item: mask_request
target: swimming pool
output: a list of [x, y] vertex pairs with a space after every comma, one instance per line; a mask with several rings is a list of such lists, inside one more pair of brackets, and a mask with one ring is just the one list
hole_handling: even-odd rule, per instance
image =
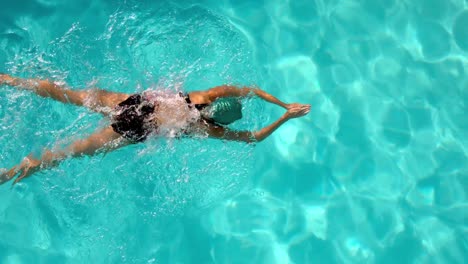
[[[7, 263], [191, 263], [395, 263], [462, 263], [468, 256], [467, 225], [468, 147], [468, 83], [466, 75], [468, 67], [468, 2], [461, 0], [358, 0], [223, 1], [95, 1], [23, 0], [2, 5], [0, 24], [0, 71], [27, 77], [49, 77], [66, 82], [77, 89], [94, 86], [125, 92], [141, 91], [149, 87], [177, 87], [190, 91], [227, 83], [259, 86], [286, 101], [310, 102], [313, 106], [310, 116], [289, 122], [265, 141], [255, 146], [196, 139], [155, 140], [96, 157], [67, 160], [54, 169], [36, 174], [11, 190], [8, 184], [0, 187], [0, 263]], [[27, 154], [81, 137], [109, 123], [83, 109], [42, 99], [29, 93], [2, 87], [0, 91], [0, 167], [12, 166]], [[259, 128], [282, 114], [282, 110], [255, 100], [246, 101], [246, 120], [235, 126]]]

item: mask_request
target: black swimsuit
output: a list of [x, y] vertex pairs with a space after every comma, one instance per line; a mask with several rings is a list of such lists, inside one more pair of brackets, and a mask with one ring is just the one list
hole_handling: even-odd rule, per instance
[[121, 134], [125, 138], [135, 142], [140, 142], [145, 140], [150, 133], [154, 130], [155, 126], [149, 121], [149, 117], [155, 110], [155, 104], [146, 100], [141, 94], [135, 94], [130, 96], [125, 100], [118, 104], [118, 106], [114, 109], [119, 113], [112, 117], [112, 127], [115, 132]]
[[[143, 142], [151, 132], [155, 130], [157, 126], [154, 122], [149, 120], [150, 115], [156, 110], [157, 104], [148, 100], [143, 96], [139, 94], [133, 94], [125, 100], [118, 104], [115, 110], [117, 114], [113, 116], [111, 126], [115, 132], [134, 142]], [[192, 104], [192, 103], [188, 94], [179, 93], [180, 96], [184, 98], [189, 108], [195, 107], [200, 112], [210, 104]], [[221, 126], [213, 120], [202, 116], [201, 118], [204, 122], [219, 126]]]
[[[125, 100], [118, 104], [115, 110], [118, 113], [112, 117], [112, 127], [115, 132], [134, 142], [143, 142], [147, 137], [156, 127], [156, 125], [149, 121], [149, 117], [155, 110], [155, 105], [140, 94], [135, 94], [130, 96]], [[179, 93], [180, 96], [184, 98], [189, 108], [193, 107], [188, 94]], [[210, 104], [194, 104], [194, 106], [199, 112]], [[210, 123], [213, 121], [204, 119], [206, 121]]]

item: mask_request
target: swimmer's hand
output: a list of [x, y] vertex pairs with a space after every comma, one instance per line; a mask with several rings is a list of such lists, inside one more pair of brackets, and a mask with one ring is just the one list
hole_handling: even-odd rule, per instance
[[0, 173], [0, 185], [5, 183], [13, 178], [17, 175], [19, 174], [18, 178], [14, 179], [13, 185], [17, 183], [23, 179], [31, 175], [40, 169], [40, 165], [41, 165], [40, 161], [31, 157], [27, 157], [22, 161], [20, 165], [14, 167], [7, 171], [1, 172]]
[[310, 111], [311, 106], [309, 104], [305, 104], [294, 103], [290, 104], [287, 104], [286, 108], [287, 110], [286, 114], [285, 114], [288, 119], [297, 118], [305, 115], [309, 113]]

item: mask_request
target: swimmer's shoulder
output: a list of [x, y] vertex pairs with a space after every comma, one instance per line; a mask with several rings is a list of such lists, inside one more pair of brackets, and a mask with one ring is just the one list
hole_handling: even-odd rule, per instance
[[212, 102], [212, 101], [209, 95], [206, 91], [195, 91], [187, 93], [192, 104], [200, 105], [203, 104], [211, 104]]

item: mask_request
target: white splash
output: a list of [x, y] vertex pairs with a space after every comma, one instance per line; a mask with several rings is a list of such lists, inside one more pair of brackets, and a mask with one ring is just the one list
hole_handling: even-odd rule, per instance
[[173, 90], [163, 89], [159, 89], [157, 90], [148, 90], [143, 93], [144, 97], [153, 102], [157, 105], [154, 117], [158, 122], [157, 136], [174, 137], [180, 136], [184, 131], [191, 130], [200, 117], [199, 111], [187, 104], [183, 96]]

